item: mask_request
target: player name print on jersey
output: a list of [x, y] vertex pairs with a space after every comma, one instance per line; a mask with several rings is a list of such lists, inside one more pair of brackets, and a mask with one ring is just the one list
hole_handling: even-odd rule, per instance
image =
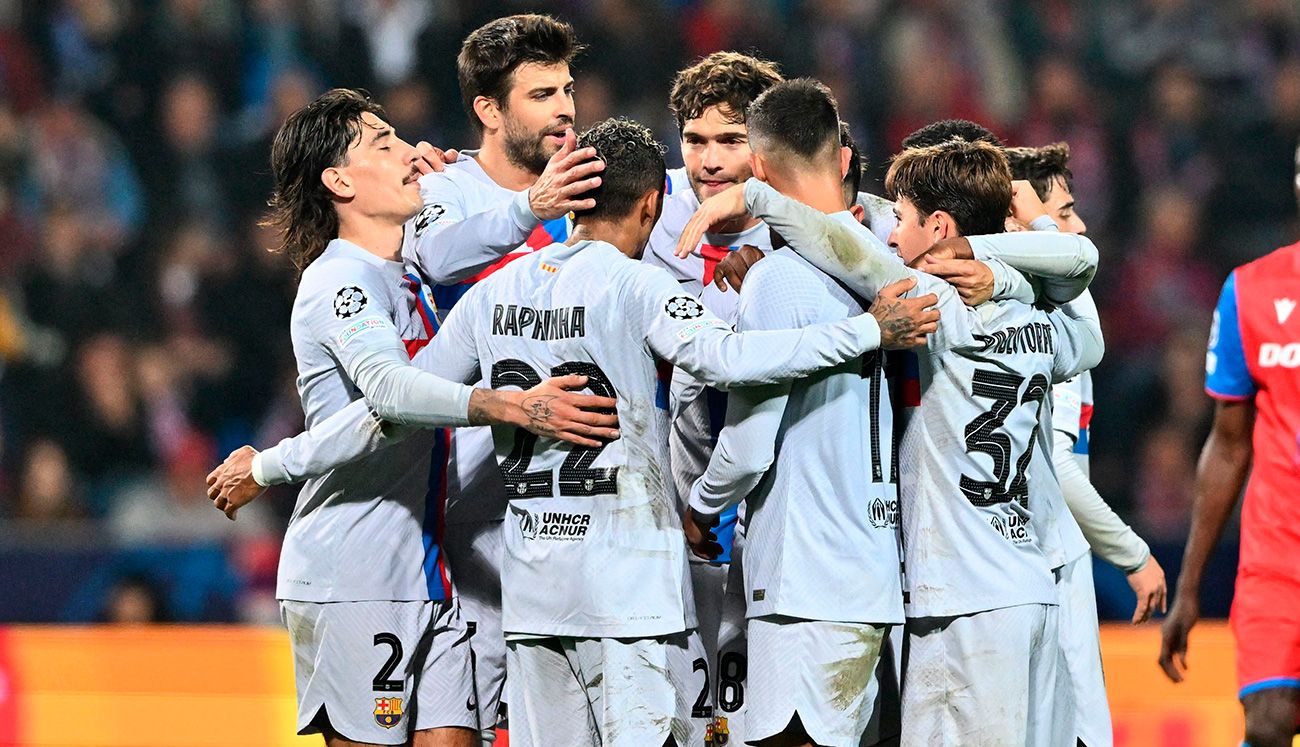
[[552, 309], [539, 309], [511, 304], [495, 304], [493, 310], [492, 335], [527, 337], [536, 340], [548, 341], [584, 337], [586, 333], [585, 321], [586, 309], [581, 306]]
[[1010, 327], [994, 332], [989, 335], [976, 335], [976, 339], [980, 340], [984, 346], [980, 352], [1012, 355], [1024, 353], [1035, 353], [1047, 355], [1054, 355], [1053, 330], [1049, 323], [1034, 322], [1018, 327]]

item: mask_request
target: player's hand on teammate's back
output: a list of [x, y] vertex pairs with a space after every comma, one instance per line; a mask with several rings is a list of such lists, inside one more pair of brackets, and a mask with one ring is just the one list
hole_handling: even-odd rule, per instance
[[1158, 662], [1167, 676], [1174, 682], [1183, 682], [1183, 673], [1188, 669], [1187, 660], [1188, 637], [1191, 630], [1199, 620], [1199, 602], [1194, 591], [1179, 594], [1162, 625], [1161, 632], [1161, 648]]
[[719, 290], [726, 291], [729, 286], [739, 293], [745, 276], [754, 264], [765, 257], [764, 252], [756, 247], [746, 244], [731, 252], [716, 264], [714, 271], [713, 280]]
[[704, 236], [713, 226], [747, 214], [744, 193], [745, 185], [741, 183], [733, 186], [703, 201], [681, 232], [675, 253], [678, 258], [684, 258], [694, 251]]
[[232, 452], [223, 463], [211, 472], [207, 478], [207, 492], [215, 507], [223, 512], [229, 519], [234, 520], [236, 511], [262, 494], [266, 489], [255, 481], [252, 474], [252, 459], [258, 452], [250, 446], [245, 445]]
[[909, 277], [895, 282], [881, 289], [869, 310], [878, 322], [881, 337], [880, 349], [906, 349], [925, 345], [927, 335], [936, 332], [940, 315], [937, 309], [931, 308], [939, 301], [935, 293], [908, 300], [900, 297], [916, 286], [916, 278]]
[[705, 560], [712, 560], [718, 557], [722, 551], [721, 546], [711, 529], [719, 524], [717, 517], [706, 517], [697, 513], [692, 508], [687, 508], [683, 515], [683, 527], [687, 542], [693, 554]]
[[994, 292], [994, 277], [990, 268], [982, 261], [971, 259], [939, 259], [926, 254], [916, 267], [949, 283], [956, 291], [966, 305], [975, 307], [991, 299]]
[[559, 218], [575, 210], [586, 210], [595, 206], [595, 199], [574, 199], [580, 195], [600, 185], [601, 179], [598, 173], [605, 168], [604, 161], [598, 159], [594, 147], [576, 149], [576, 137], [572, 129], [567, 129], [564, 145], [552, 156], [544, 170], [529, 190], [529, 205], [535, 216], [543, 221]]
[[503, 394], [516, 395], [515, 424], [535, 434], [593, 448], [603, 446], [605, 442], [619, 438], [618, 419], [615, 409], [618, 402], [614, 398], [584, 394], [574, 391], [587, 386], [588, 378], [582, 375], [567, 375], [547, 379], [537, 386], [523, 392], [503, 392]]
[[1166, 613], [1167, 588], [1165, 576], [1162, 568], [1152, 555], [1143, 567], [1127, 575], [1128, 582], [1136, 594], [1137, 603], [1131, 624], [1136, 625], [1147, 621], [1157, 610], [1162, 613]]
[[1012, 180], [1012, 191], [1011, 217], [1027, 226], [1040, 217], [1048, 215], [1047, 209], [1039, 198], [1031, 183], [1026, 180]]
[[455, 163], [459, 157], [459, 151], [455, 149], [444, 150], [436, 147], [426, 141], [420, 141], [415, 147], [420, 157], [414, 162], [421, 175], [437, 172], [443, 172], [448, 164]]

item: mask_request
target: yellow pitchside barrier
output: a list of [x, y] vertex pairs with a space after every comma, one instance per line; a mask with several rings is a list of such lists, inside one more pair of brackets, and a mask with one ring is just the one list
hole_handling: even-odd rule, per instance
[[[226, 747], [233, 745], [279, 746], [321, 744], [320, 737], [296, 738], [292, 661], [285, 634], [280, 629], [218, 626], [88, 627], [19, 627], [0, 628], [0, 745], [34, 747]], [[1159, 627], [1104, 626], [1102, 630], [1106, 677], [1114, 716], [1117, 747], [1217, 747], [1240, 744], [1242, 716], [1235, 695], [1232, 640], [1225, 623], [1203, 623], [1192, 634], [1189, 679], [1178, 687], [1166, 681], [1155, 663], [1159, 641]]]

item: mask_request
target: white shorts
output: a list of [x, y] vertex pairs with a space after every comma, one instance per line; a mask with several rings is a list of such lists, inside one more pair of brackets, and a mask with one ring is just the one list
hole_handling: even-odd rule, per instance
[[502, 520], [449, 525], [442, 540], [463, 618], [471, 633], [474, 678], [482, 728], [482, 740], [488, 743], [495, 740], [505, 682], [505, 644], [501, 626], [501, 567], [503, 547]]
[[874, 674], [888, 625], [805, 620], [779, 616], [751, 617], [748, 628], [749, 658], [749, 703], [746, 719], [746, 739], [752, 744], [783, 732], [796, 714], [813, 743], [830, 747], [858, 747], [872, 715], [878, 687]]
[[1062, 656], [1057, 633], [1058, 608], [1054, 605], [1028, 604], [957, 617], [907, 619], [907, 656], [904, 669], [902, 699], [902, 744], [935, 747], [1004, 747], [1011, 744], [1032, 747], [1058, 747], [1075, 744], [1071, 733], [1073, 705], [1070, 690], [1060, 673]]
[[901, 730], [901, 677], [905, 632], [902, 626], [895, 625], [890, 627], [885, 636], [875, 674], [877, 694], [869, 723], [860, 743], [862, 747], [873, 747], [889, 745], [897, 745]]
[[717, 660], [718, 637], [723, 615], [725, 590], [729, 571], [729, 564], [716, 564], [692, 561], [689, 565], [697, 620], [697, 627], [709, 662], [713, 662]]
[[281, 615], [287, 628], [294, 656], [298, 703], [298, 734], [320, 733], [325, 726], [351, 741], [394, 745], [406, 743], [415, 731], [444, 727], [477, 728], [468, 634], [454, 602], [405, 601], [399, 602], [372, 601], [321, 603], [281, 600]]
[[703, 733], [694, 733], [691, 714], [699, 702], [708, 700], [708, 681], [692, 675], [703, 661], [699, 640], [684, 632], [660, 638], [630, 639], [552, 637], [506, 641], [512, 747], [648, 747], [660, 747], [671, 736], [680, 747], [703, 745]]
[[1088, 554], [1065, 565], [1058, 587], [1061, 591], [1060, 638], [1068, 680], [1071, 684], [1075, 706], [1074, 717], [1075, 736], [1088, 747], [1113, 747], [1113, 733], [1102, 668], [1098, 617], [1092, 571], [1092, 556]]
[[748, 655], [746, 607], [743, 582], [736, 570], [739, 562], [733, 549], [732, 569], [723, 598], [723, 605], [718, 636], [718, 654], [713, 672], [715, 712], [714, 724], [715, 744], [742, 744], [746, 738], [745, 719], [748, 679]]

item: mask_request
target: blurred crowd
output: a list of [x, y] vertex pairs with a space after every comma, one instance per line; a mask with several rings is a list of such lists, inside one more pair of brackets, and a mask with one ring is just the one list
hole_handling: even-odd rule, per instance
[[[777, 61], [788, 76], [813, 75], [831, 86], [870, 162], [868, 189], [878, 190], [887, 160], [905, 134], [932, 120], [954, 116], [977, 120], [1017, 146], [1069, 141], [1079, 210], [1103, 255], [1095, 291], [1104, 316], [1109, 356], [1097, 374], [1092, 475], [1103, 495], [1153, 543], [1179, 543], [1186, 534], [1195, 461], [1211, 407], [1202, 391], [1204, 346], [1219, 285], [1231, 267], [1298, 238], [1292, 168], [1300, 125], [1300, 6], [1290, 0], [789, 0], [576, 0], [537, 4], [508, 0], [0, 0], [0, 407], [0, 536], [57, 536], [61, 526], [89, 523], [98, 539], [127, 546], [220, 544], [239, 583], [225, 617], [261, 619], [273, 589], [277, 541], [294, 494], [279, 491], [228, 523], [205, 499], [204, 475], [242, 442], [266, 446], [302, 427], [286, 321], [295, 288], [288, 260], [265, 251], [271, 239], [257, 223], [269, 192], [268, 145], [283, 117], [329, 86], [365, 87], [385, 106], [400, 135], [450, 148], [474, 145], [456, 87], [454, 56], [464, 35], [491, 17], [540, 9], [572, 22], [589, 47], [576, 66], [579, 125], [623, 113], [652, 126], [672, 148], [677, 137], [665, 100], [674, 71], [714, 49], [748, 50]], [[102, 615], [145, 615], [163, 599], [135, 569], [117, 579]]]

